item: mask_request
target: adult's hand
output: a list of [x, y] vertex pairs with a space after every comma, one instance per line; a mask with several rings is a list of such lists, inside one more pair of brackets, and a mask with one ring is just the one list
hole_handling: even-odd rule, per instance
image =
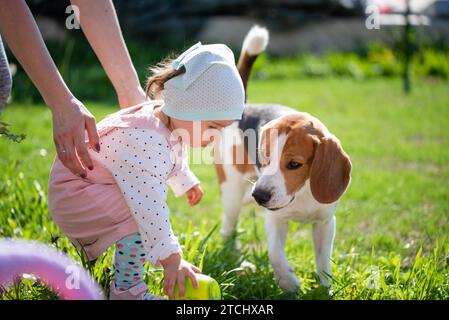
[[88, 175], [86, 169], [93, 170], [93, 164], [88, 152], [88, 148], [85, 142], [85, 130], [87, 131], [90, 146], [93, 150], [100, 151], [99, 137], [97, 131], [95, 118], [80, 101], [73, 97], [66, 102], [53, 109], [53, 132], [56, 149], [58, 156], [62, 162], [71, 172], [84, 178]]
[[75, 174], [85, 177], [87, 173], [86, 168], [93, 168], [85, 143], [85, 129], [87, 129], [90, 145], [95, 148], [99, 140], [95, 125], [95, 119], [87, 109], [72, 94], [59, 73], [47, 49], [34, 19], [24, 0], [6, 1], [0, 0], [0, 31], [14, 54], [38, 89], [47, 105], [53, 113], [54, 138], [58, 155], [65, 166]]
[[[66, 166], [74, 173], [86, 177], [86, 169], [92, 166], [84, 141], [84, 130], [87, 129], [91, 146], [95, 149], [98, 139], [92, 116], [83, 105], [72, 94], [59, 73], [47, 49], [34, 19], [24, 0], [16, 0], [12, 1], [0, 0], [1, 7], [0, 14], [0, 31], [16, 57], [38, 89], [48, 107], [52, 110], [54, 122], [54, 137], [58, 155]], [[113, 4], [111, 0], [72, 0], [72, 3], [79, 6], [81, 19], [81, 25], [89, 41], [100, 60], [116, 90], [122, 108], [137, 104], [146, 100], [145, 96], [123, 39]]]

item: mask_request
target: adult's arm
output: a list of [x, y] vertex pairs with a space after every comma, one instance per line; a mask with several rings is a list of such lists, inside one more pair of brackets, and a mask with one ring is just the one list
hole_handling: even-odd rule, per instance
[[146, 97], [144, 92], [141, 87], [136, 70], [133, 65], [125, 43], [122, 34], [114, 6], [111, 0], [71, 0], [72, 4], [77, 6], [79, 10], [79, 20], [81, 27], [94, 51], [99, 59], [114, 87], [118, 97], [121, 108], [128, 107], [145, 101]]
[[89, 156], [85, 142], [85, 129], [87, 130], [91, 147], [99, 150], [98, 137], [95, 119], [82, 103], [75, 98], [65, 83], [57, 69], [47, 49], [34, 19], [24, 0], [0, 0], [0, 31], [14, 54], [42, 96], [45, 102], [52, 112], [53, 116], [53, 126], [54, 140], [58, 155], [66, 167], [70, 169], [73, 173], [82, 176], [87, 176], [86, 168], [93, 169], [93, 164]]

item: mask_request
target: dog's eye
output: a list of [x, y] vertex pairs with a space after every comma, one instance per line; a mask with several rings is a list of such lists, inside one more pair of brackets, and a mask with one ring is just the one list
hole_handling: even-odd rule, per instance
[[294, 161], [290, 161], [287, 165], [287, 169], [291, 170], [300, 168], [302, 165], [301, 163]]

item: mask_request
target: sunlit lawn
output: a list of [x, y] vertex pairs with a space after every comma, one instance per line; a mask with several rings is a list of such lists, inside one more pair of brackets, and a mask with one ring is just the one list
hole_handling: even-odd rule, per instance
[[[336, 299], [449, 299], [448, 235], [449, 231], [449, 89], [448, 82], [425, 80], [415, 81], [412, 95], [406, 96], [402, 93], [400, 80], [379, 79], [360, 82], [343, 79], [306, 79], [295, 81], [254, 81], [249, 84], [249, 98], [251, 102], [274, 102], [291, 106], [319, 117], [335, 135], [339, 137], [353, 164], [352, 184], [342, 200], [337, 213], [337, 229], [333, 259], [333, 291], [329, 294], [317, 286], [314, 265], [310, 226], [291, 223], [287, 247], [287, 254], [302, 284], [297, 296], [282, 293], [275, 281], [268, 260], [263, 224], [263, 212], [254, 206], [247, 207], [243, 210], [238, 237], [244, 247], [236, 252], [232, 243], [223, 243], [215, 226], [221, 223], [221, 207], [217, 180], [213, 166], [193, 164], [192, 168], [201, 180], [205, 195], [199, 206], [190, 208], [184, 198], [177, 199], [170, 193], [168, 200], [174, 230], [185, 245], [185, 257], [203, 266], [203, 271], [215, 277], [221, 284], [225, 299], [331, 298]], [[48, 174], [55, 154], [52, 140], [51, 113], [41, 105], [26, 105], [13, 103], [6, 108], [0, 120], [11, 124], [11, 131], [28, 135], [19, 145], [0, 137], [0, 237], [22, 237], [41, 241], [51, 244], [51, 237], [57, 234], [62, 236], [55, 245], [67, 251], [74, 258], [80, 260], [74, 249], [48, 216], [46, 193]], [[3, 298], [39, 299], [52, 297], [48, 291], [28, 280], [19, 285], [19, 292], [11, 292]], [[112, 256], [112, 249], [91, 268], [95, 277], [106, 289], [111, 273], [107, 268]], [[86, 102], [98, 120], [115, 110], [117, 106]], [[158, 293], [163, 273], [148, 268], [147, 280]], [[256, 269], [240, 268], [243, 261], [252, 263]], [[213, 235], [206, 239], [211, 230]]]

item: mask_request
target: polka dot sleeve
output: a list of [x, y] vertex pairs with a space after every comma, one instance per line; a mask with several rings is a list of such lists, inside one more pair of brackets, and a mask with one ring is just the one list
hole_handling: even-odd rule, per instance
[[101, 151], [97, 156], [102, 164], [106, 166], [113, 175], [120, 188], [133, 216], [137, 223], [147, 255], [148, 262], [156, 266], [158, 261], [166, 258], [173, 253], [181, 251], [178, 239], [174, 234], [169, 219], [169, 213], [166, 202], [167, 190], [166, 180], [173, 166], [170, 161], [170, 149], [164, 137], [156, 132], [150, 130], [134, 129], [123, 129], [117, 128], [101, 138]]
[[176, 197], [180, 197], [182, 195], [194, 186], [200, 183], [200, 182], [193, 172], [189, 170], [188, 161], [188, 157], [187, 148], [185, 148], [184, 151], [185, 156], [182, 158], [182, 162], [179, 170], [173, 173], [167, 181], [174, 193]]

